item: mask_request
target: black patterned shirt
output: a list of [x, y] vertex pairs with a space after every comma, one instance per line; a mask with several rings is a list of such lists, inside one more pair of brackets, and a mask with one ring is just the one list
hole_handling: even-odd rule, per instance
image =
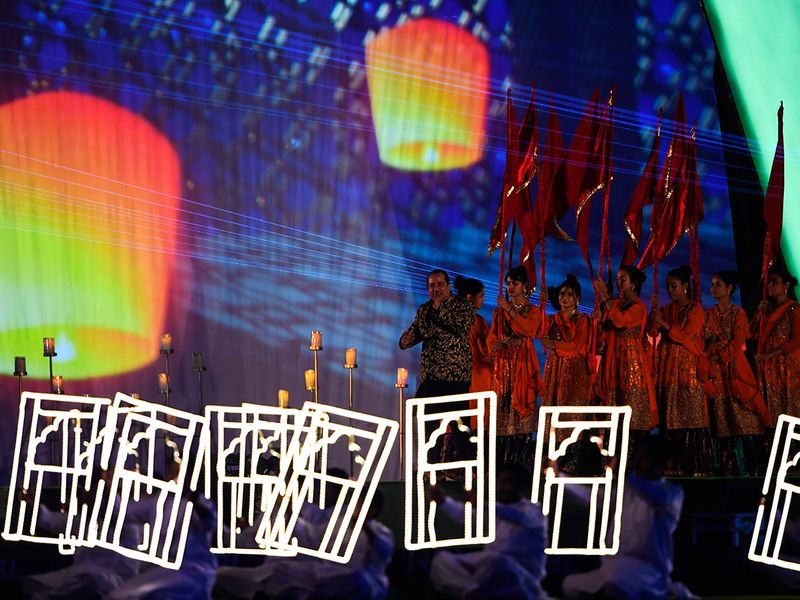
[[432, 300], [420, 305], [413, 322], [400, 338], [399, 345], [401, 349], [408, 349], [422, 341], [422, 350], [420, 358], [420, 383], [429, 380], [470, 383], [471, 379], [472, 360], [469, 336], [475, 318], [476, 310], [470, 302], [451, 295], [438, 309], [434, 308]]

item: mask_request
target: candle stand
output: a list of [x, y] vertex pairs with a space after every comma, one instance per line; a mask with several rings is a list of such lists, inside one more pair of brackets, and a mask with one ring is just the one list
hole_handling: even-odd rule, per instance
[[397, 381], [394, 388], [398, 389], [399, 399], [399, 434], [398, 438], [399, 442], [399, 480], [403, 480], [404, 470], [404, 438], [405, 434], [404, 427], [404, 403], [403, 390], [408, 387], [407, 383], [403, 374], [407, 375], [406, 369], [398, 369], [398, 374]]
[[[355, 348], [345, 350], [345, 361], [344, 368], [348, 370], [348, 410], [353, 411], [354, 406], [353, 399], [353, 370], [357, 368]], [[354, 437], [351, 433], [349, 436], [348, 451], [350, 462], [350, 476], [354, 476], [354, 458], [353, 453], [355, 449], [355, 441]], [[352, 428], [353, 421], [351, 416], [349, 423]]]

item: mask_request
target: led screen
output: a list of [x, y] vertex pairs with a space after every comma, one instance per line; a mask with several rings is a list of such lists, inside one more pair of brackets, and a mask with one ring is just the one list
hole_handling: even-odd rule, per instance
[[[486, 320], [498, 295], [499, 257], [487, 258], [488, 239], [499, 197], [505, 160], [506, 92], [510, 85], [517, 115], [522, 116], [534, 81], [541, 137], [552, 104], [568, 145], [594, 87], [604, 96], [616, 85], [610, 230], [612, 261], [616, 265], [625, 242], [622, 216], [648, 155], [660, 106], [666, 139], [679, 92], [685, 95], [688, 120], [697, 125], [699, 169], [707, 215], [701, 226], [701, 267], [706, 285], [712, 272], [735, 265], [713, 87], [714, 50], [701, 8], [694, 2], [618, 2], [613, 11], [593, 0], [569, 3], [437, 0], [413, 2], [325, 1], [149, 2], [114, 0], [102, 3], [17, 1], [4, 7], [0, 36], [0, 262], [0, 364], [3, 408], [16, 407], [18, 381], [11, 374], [15, 356], [27, 357], [26, 390], [47, 390], [50, 363], [42, 355], [42, 336], [56, 337], [53, 373], [63, 375], [67, 394], [111, 395], [120, 390], [158, 401], [158, 373], [170, 368], [172, 405], [198, 412], [207, 404], [276, 403], [278, 387], [288, 389], [293, 407], [309, 399], [302, 373], [313, 366], [309, 332], [321, 329], [323, 350], [318, 353], [320, 400], [344, 407], [348, 402], [348, 371], [343, 368], [345, 347], [358, 348], [358, 368], [353, 371], [354, 409], [397, 418], [396, 368], [409, 368], [409, 393], [415, 389], [419, 349], [401, 352], [397, 341], [425, 297], [425, 274], [434, 267], [479, 278], [487, 287]], [[547, 284], [559, 283], [569, 271], [580, 277], [587, 311], [593, 302], [586, 266], [575, 243], [547, 241]], [[688, 262], [688, 240], [682, 240], [661, 267], [662, 289], [665, 270]], [[600, 201], [592, 209], [591, 255], [596, 264], [600, 237]], [[159, 354], [159, 334], [171, 332], [175, 354]], [[208, 371], [193, 371], [192, 352], [202, 352]], [[561, 224], [574, 233], [574, 213]]]

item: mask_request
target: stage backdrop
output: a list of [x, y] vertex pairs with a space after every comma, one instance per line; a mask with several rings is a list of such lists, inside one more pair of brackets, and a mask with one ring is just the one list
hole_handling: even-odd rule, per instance
[[[482, 279], [487, 286], [487, 321], [498, 292], [498, 259], [487, 260], [488, 236], [499, 198], [505, 154], [506, 90], [510, 87], [520, 117], [535, 81], [541, 125], [552, 102], [568, 144], [591, 90], [617, 88], [611, 228], [613, 262], [617, 265], [624, 240], [622, 214], [647, 157], [660, 105], [671, 120], [679, 91], [685, 95], [689, 122], [697, 122], [699, 167], [707, 216], [700, 229], [704, 287], [714, 270], [735, 267], [712, 81], [715, 56], [705, 19], [696, 2], [600, 2], [458, 1], [160, 1], [110, 0], [106, 2], [13, 2], [0, 8], [0, 379], [3, 413], [0, 470], [7, 472], [18, 399], [13, 357], [28, 358], [24, 389], [47, 390], [50, 366], [42, 355], [42, 337], [55, 337], [54, 373], [64, 377], [66, 393], [110, 395], [121, 389], [157, 401], [157, 373], [166, 370], [158, 336], [171, 332], [175, 353], [170, 356], [171, 404], [200, 412], [199, 378], [192, 370], [192, 352], [202, 352], [208, 369], [202, 377], [204, 403], [275, 402], [277, 388], [288, 388], [294, 407], [307, 399], [302, 372], [313, 364], [308, 346], [311, 329], [321, 330], [320, 399], [343, 407], [348, 401], [343, 349], [356, 346], [355, 408], [385, 416], [397, 416], [396, 367], [408, 367], [414, 392], [419, 349], [401, 353], [396, 342], [425, 296], [425, 274], [435, 266]], [[593, 302], [586, 268], [575, 244], [549, 242], [547, 278], [552, 285], [572, 271], [582, 279], [587, 307]], [[681, 241], [660, 272], [688, 261], [688, 240]], [[595, 202], [591, 243], [596, 262], [601, 202]], [[566, 217], [563, 228], [574, 232], [574, 216]]]

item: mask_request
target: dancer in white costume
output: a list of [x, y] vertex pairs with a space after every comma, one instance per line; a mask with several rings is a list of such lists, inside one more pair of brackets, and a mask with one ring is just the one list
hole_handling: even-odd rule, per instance
[[[111, 550], [97, 547], [80, 547], [76, 548], [72, 564], [68, 567], [47, 573], [26, 577], [23, 581], [23, 590], [28, 597], [37, 600], [44, 599], [67, 598], [74, 600], [104, 596], [120, 585], [124, 580], [138, 573], [139, 562]], [[57, 532], [66, 530], [67, 512], [52, 511], [43, 504], [39, 506], [38, 521], [39, 525], [48, 531]], [[122, 531], [121, 544], [132, 547], [137, 542], [138, 531], [135, 527]], [[118, 498], [115, 504], [115, 513], [119, 508]]]
[[[139, 574], [131, 577], [107, 596], [107, 600], [137, 600], [142, 599], [195, 600], [210, 599], [217, 568], [217, 559], [211, 552], [211, 535], [216, 523], [216, 514], [214, 505], [200, 494], [186, 490], [183, 495], [180, 514], [183, 514], [187, 501], [191, 500], [193, 507], [182, 563], [178, 570], [170, 569], [142, 562]], [[126, 525], [135, 524], [154, 523], [155, 519], [158, 496], [154, 494], [130, 504], [126, 512]], [[165, 508], [164, 521], [169, 522], [169, 501]]]
[[[383, 506], [383, 497], [377, 490], [350, 562], [343, 564], [301, 555], [284, 558], [267, 557], [262, 565], [254, 567], [221, 567], [217, 575], [216, 592], [224, 597], [241, 598], [253, 598], [258, 592], [269, 598], [279, 598], [283, 600], [293, 600], [345, 598], [349, 600], [378, 600], [386, 597], [388, 590], [388, 580], [385, 571], [394, 551], [393, 533], [386, 526], [376, 520]], [[306, 505], [299, 518], [294, 532], [303, 546], [318, 545], [327, 526], [331, 508], [314, 511], [312, 506]], [[327, 498], [330, 506], [336, 502], [336, 491], [329, 485]]]
[[[673, 535], [680, 518], [684, 494], [680, 486], [670, 483], [663, 478], [667, 455], [665, 444], [656, 437], [646, 437], [641, 439], [634, 450], [632, 470], [627, 476], [623, 502], [619, 552], [615, 555], [602, 557], [600, 567], [594, 571], [566, 576], [562, 585], [565, 598], [582, 598], [602, 594], [606, 597], [625, 599], [646, 598], [691, 597], [691, 593], [682, 585], [671, 583], [674, 546]], [[576, 486], [566, 486], [573, 493]]]
[[[534, 505], [524, 495], [530, 488], [530, 475], [524, 468], [514, 463], [508, 463], [499, 468], [497, 483], [496, 537], [494, 542], [475, 552], [459, 553], [440, 551], [432, 561], [430, 575], [433, 588], [451, 598], [500, 598], [532, 600], [546, 598], [541, 586], [545, 573], [545, 559], [544, 550], [547, 538], [547, 524], [538, 505]], [[443, 512], [456, 521], [463, 520], [464, 505], [446, 496], [437, 486], [431, 486], [431, 497]]]

